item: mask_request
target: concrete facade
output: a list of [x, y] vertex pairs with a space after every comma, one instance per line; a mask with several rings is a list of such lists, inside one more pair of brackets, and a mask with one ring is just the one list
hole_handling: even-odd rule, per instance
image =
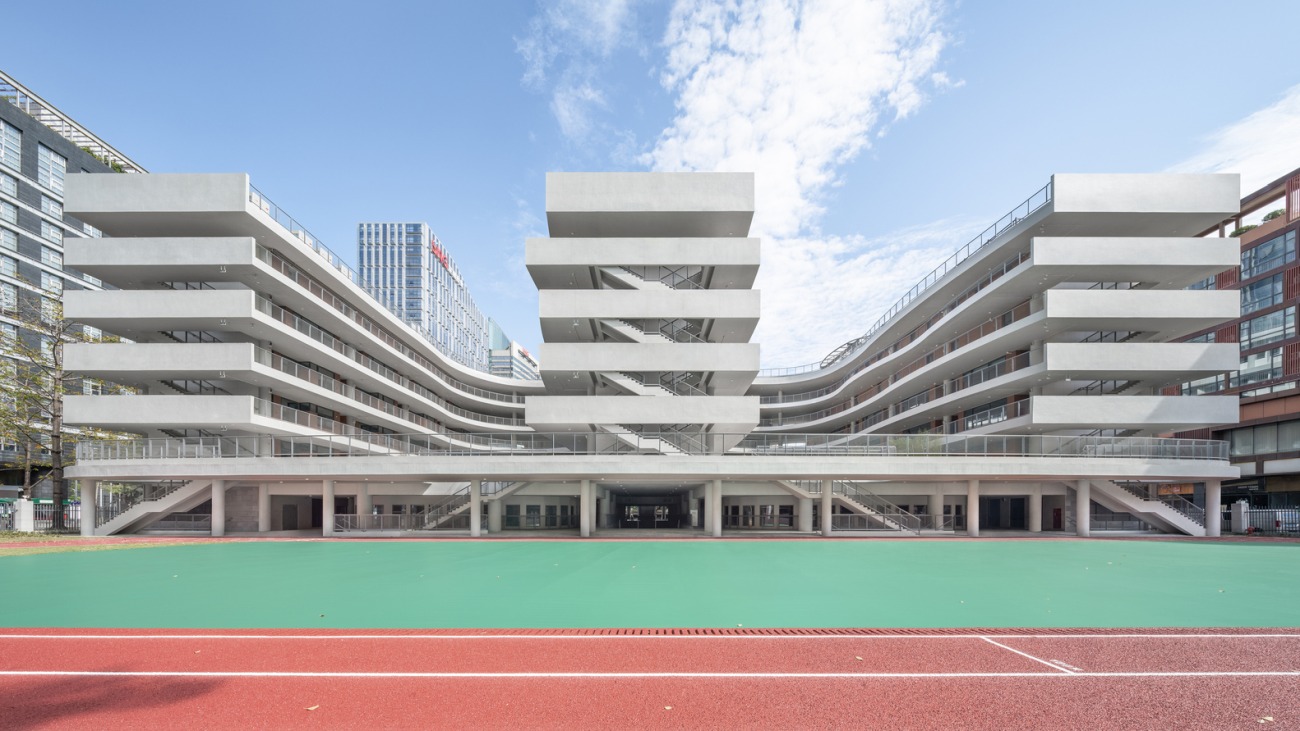
[[1193, 236], [1236, 206], [1236, 176], [1060, 176], [940, 267], [867, 332], [814, 365], [759, 371], [758, 344], [749, 342], [759, 317], [759, 240], [747, 237], [754, 209], [751, 175], [565, 173], [547, 178], [549, 237], [527, 241], [526, 264], [537, 286], [543, 337], [541, 382], [492, 376], [461, 365], [375, 301], [320, 247], [269, 215], [244, 176], [141, 176], [125, 185], [81, 175], [69, 181], [69, 209], [105, 230], [113, 257], [85, 248], [69, 252], [75, 262], [123, 289], [68, 299], [77, 319], [132, 338], [137, 344], [69, 349], [76, 369], [140, 385], [144, 396], [69, 398], [68, 420], [142, 433], [138, 441], [84, 445], [76, 468], [79, 478], [176, 485], [162, 498], [136, 505], [105, 529], [140, 530], [166, 511], [214, 496], [222, 479], [224, 529], [240, 486], [256, 486], [258, 530], [275, 529], [311, 510], [311, 528], [338, 535], [468, 533], [555, 529], [587, 534], [627, 528], [697, 531], [767, 530], [846, 535], [1005, 530], [1091, 532], [1093, 509], [1159, 531], [1213, 535], [1216, 521], [1156, 492], [1162, 482], [1217, 484], [1237, 476], [1220, 442], [1160, 439], [1162, 432], [1220, 421], [1236, 406], [1230, 399], [1165, 393], [1166, 386], [1235, 366], [1237, 353], [1230, 343], [1174, 343], [1186, 334], [1237, 316], [1238, 300], [1221, 292], [1184, 289], [1236, 259], [1231, 246]]

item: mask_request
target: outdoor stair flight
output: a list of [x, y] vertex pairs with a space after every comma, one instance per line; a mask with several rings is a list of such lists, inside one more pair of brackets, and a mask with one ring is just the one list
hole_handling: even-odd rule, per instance
[[670, 344], [674, 342], [672, 339], [660, 333], [649, 333], [624, 320], [607, 318], [600, 320], [601, 325], [608, 331], [631, 342], [657, 344]]
[[1108, 480], [1091, 480], [1090, 499], [1110, 510], [1129, 513], [1164, 531], [1204, 537], [1206, 533], [1204, 511], [1179, 496], [1167, 496], [1163, 499], [1149, 494], [1142, 494], [1139, 488], [1130, 488]]
[[611, 385], [628, 394], [643, 396], [674, 396], [673, 391], [658, 384], [647, 384], [633, 374], [606, 371], [599, 374]]
[[138, 502], [102, 524], [94, 527], [94, 535], [103, 536], [126, 532], [135, 532], [173, 513], [184, 512], [193, 508], [210, 498], [209, 489], [214, 481], [210, 479], [201, 479], [174, 486], [151, 499]]
[[[849, 482], [836, 480], [832, 485], [833, 500], [859, 515], [866, 516], [885, 529], [920, 534], [922, 523], [921, 517], [915, 515], [860, 486]], [[781, 486], [798, 495], [815, 497], [820, 495], [822, 488], [820, 481], [777, 481]]]

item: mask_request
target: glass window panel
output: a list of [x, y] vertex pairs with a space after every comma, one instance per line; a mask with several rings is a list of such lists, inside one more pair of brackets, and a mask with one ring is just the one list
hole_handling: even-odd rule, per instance
[[63, 194], [66, 171], [66, 159], [43, 145], [38, 145], [38, 183], [59, 195]]
[[[16, 170], [21, 170], [21, 139], [22, 133], [15, 127], [3, 121], [0, 121], [0, 163]], [[8, 193], [14, 196], [15, 193]]]
[[1254, 440], [1254, 449], [1256, 454], [1272, 454], [1277, 452], [1277, 424], [1269, 424], [1255, 427]]
[[1254, 454], [1253, 433], [1253, 429], [1248, 428], [1234, 429], [1230, 434], [1230, 452], [1231, 456], [1248, 456]]
[[1278, 451], [1283, 452], [1287, 452], [1300, 451], [1300, 421], [1289, 421], [1278, 424]]
[[1281, 302], [1282, 294], [1282, 278], [1279, 274], [1241, 288], [1241, 309], [1243, 315], [1263, 309]]

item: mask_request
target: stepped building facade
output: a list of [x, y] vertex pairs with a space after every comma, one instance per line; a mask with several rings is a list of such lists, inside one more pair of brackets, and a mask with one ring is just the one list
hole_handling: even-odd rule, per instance
[[[520, 529], [592, 534], [632, 528], [704, 533], [760, 530], [843, 535], [1010, 530], [1076, 533], [1122, 528], [1217, 536], [1220, 530], [1220, 484], [1239, 477], [1223, 442], [1160, 436], [1234, 421], [1236, 398], [1184, 393], [1173, 386], [1238, 368], [1237, 344], [1179, 340], [1239, 317], [1238, 293], [1188, 287], [1239, 263], [1236, 240], [1198, 235], [1237, 211], [1240, 183], [1235, 175], [1059, 175], [937, 268], [874, 324], [845, 323], [846, 334], [862, 333], [815, 364], [763, 371], [752, 335], [760, 314], [760, 241], [748, 236], [755, 203], [749, 174], [566, 173], [547, 176], [548, 237], [527, 241], [526, 266], [539, 290], [541, 380], [500, 376], [462, 363], [367, 293], [356, 275], [239, 175], [69, 175], [66, 208], [106, 237], [68, 243], [67, 263], [118, 288], [67, 293], [66, 316], [133, 341], [68, 346], [69, 369], [138, 388], [140, 394], [70, 396], [67, 420], [141, 436], [80, 445], [73, 474], [83, 485], [83, 533], [198, 529], [214, 533], [312, 529], [328, 535], [496, 534]], [[1159, 489], [1172, 483], [1199, 485], [1201, 503]]]

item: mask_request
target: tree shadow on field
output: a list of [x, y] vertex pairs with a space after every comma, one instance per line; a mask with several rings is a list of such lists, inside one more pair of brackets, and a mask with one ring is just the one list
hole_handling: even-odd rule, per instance
[[[182, 706], [214, 691], [220, 684], [219, 680], [208, 678], [180, 678], [121, 676], [74, 676], [25, 677], [11, 676], [0, 694], [0, 727], [7, 729], [35, 729], [65, 725], [86, 728], [184, 726], [195, 720], [193, 709]], [[215, 710], [209, 721], [220, 713]]]

